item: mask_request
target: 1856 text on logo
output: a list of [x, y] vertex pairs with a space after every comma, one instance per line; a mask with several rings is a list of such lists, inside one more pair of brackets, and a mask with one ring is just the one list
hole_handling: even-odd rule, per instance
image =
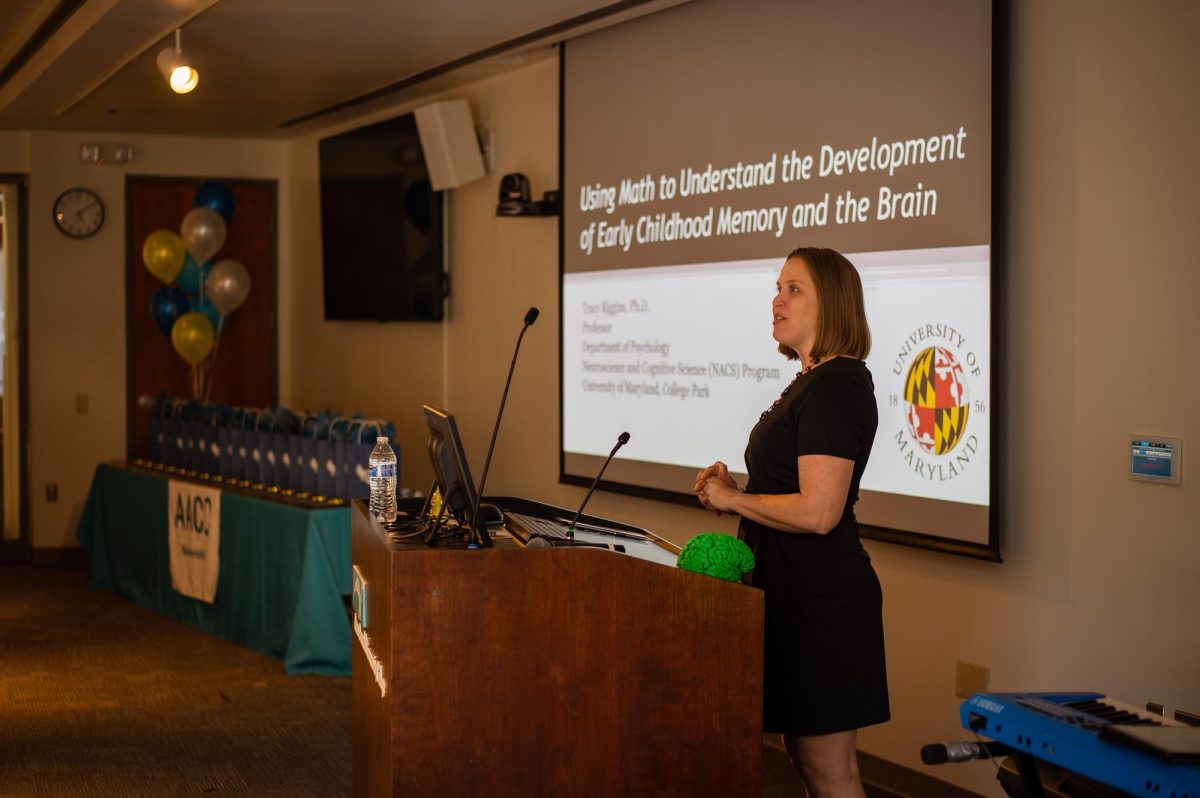
[[943, 323], [930, 323], [918, 327], [907, 336], [894, 361], [892, 374], [903, 378], [901, 393], [889, 395], [889, 406], [903, 414], [905, 424], [892, 437], [895, 442], [897, 455], [918, 476], [929, 481], [946, 482], [955, 478], [969, 467], [979, 448], [978, 437], [970, 432], [972, 419], [986, 412], [985, 400], [971, 398], [969, 377], [981, 377], [982, 372], [976, 353], [969, 347], [966, 336], [954, 327]]

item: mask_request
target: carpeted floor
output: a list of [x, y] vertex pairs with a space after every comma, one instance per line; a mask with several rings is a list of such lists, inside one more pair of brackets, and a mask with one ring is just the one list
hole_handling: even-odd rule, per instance
[[[351, 694], [349, 678], [283, 675], [281, 663], [144, 609], [118, 596], [90, 589], [85, 567], [0, 565], [0, 797], [45, 797], [275, 796], [335, 798], [351, 794]], [[802, 796], [800, 782], [782, 751], [764, 745], [764, 797]]]
[[284, 675], [280, 663], [143, 609], [122, 598], [90, 589], [85, 568], [0, 565], [0, 796], [174, 796], [207, 795], [331, 797], [349, 795], [351, 784], [351, 695], [349, 678]]

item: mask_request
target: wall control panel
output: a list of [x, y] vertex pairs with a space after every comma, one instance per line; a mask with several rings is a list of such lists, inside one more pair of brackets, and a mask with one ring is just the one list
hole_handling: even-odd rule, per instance
[[1182, 438], [1142, 435], [1130, 435], [1130, 478], [1135, 480], [1177, 485], [1181, 484], [1182, 454]]

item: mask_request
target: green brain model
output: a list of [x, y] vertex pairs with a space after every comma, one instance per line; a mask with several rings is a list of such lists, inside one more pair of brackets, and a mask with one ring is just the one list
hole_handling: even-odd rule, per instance
[[731, 581], [739, 581], [742, 574], [754, 568], [754, 560], [752, 552], [744, 542], [732, 536], [716, 533], [701, 533], [692, 538], [683, 548], [678, 556], [677, 565], [682, 569], [713, 576]]

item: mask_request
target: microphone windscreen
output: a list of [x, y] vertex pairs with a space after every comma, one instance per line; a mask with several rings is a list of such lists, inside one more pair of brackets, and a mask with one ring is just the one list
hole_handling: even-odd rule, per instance
[[630, 435], [628, 431], [622, 432], [618, 439], [618, 443], [621, 445], [625, 445], [630, 440]]
[[526, 543], [525, 548], [550, 548], [551, 544], [543, 538], [539, 537], [533, 537]]
[[945, 764], [948, 760], [948, 754], [946, 746], [942, 744], [928, 744], [923, 746], [920, 752], [920, 756], [923, 763], [927, 765]]
[[540, 313], [539, 309], [536, 307], [531, 307], [527, 312], [524, 319], [524, 323], [527, 327], [533, 325], [536, 321]]

